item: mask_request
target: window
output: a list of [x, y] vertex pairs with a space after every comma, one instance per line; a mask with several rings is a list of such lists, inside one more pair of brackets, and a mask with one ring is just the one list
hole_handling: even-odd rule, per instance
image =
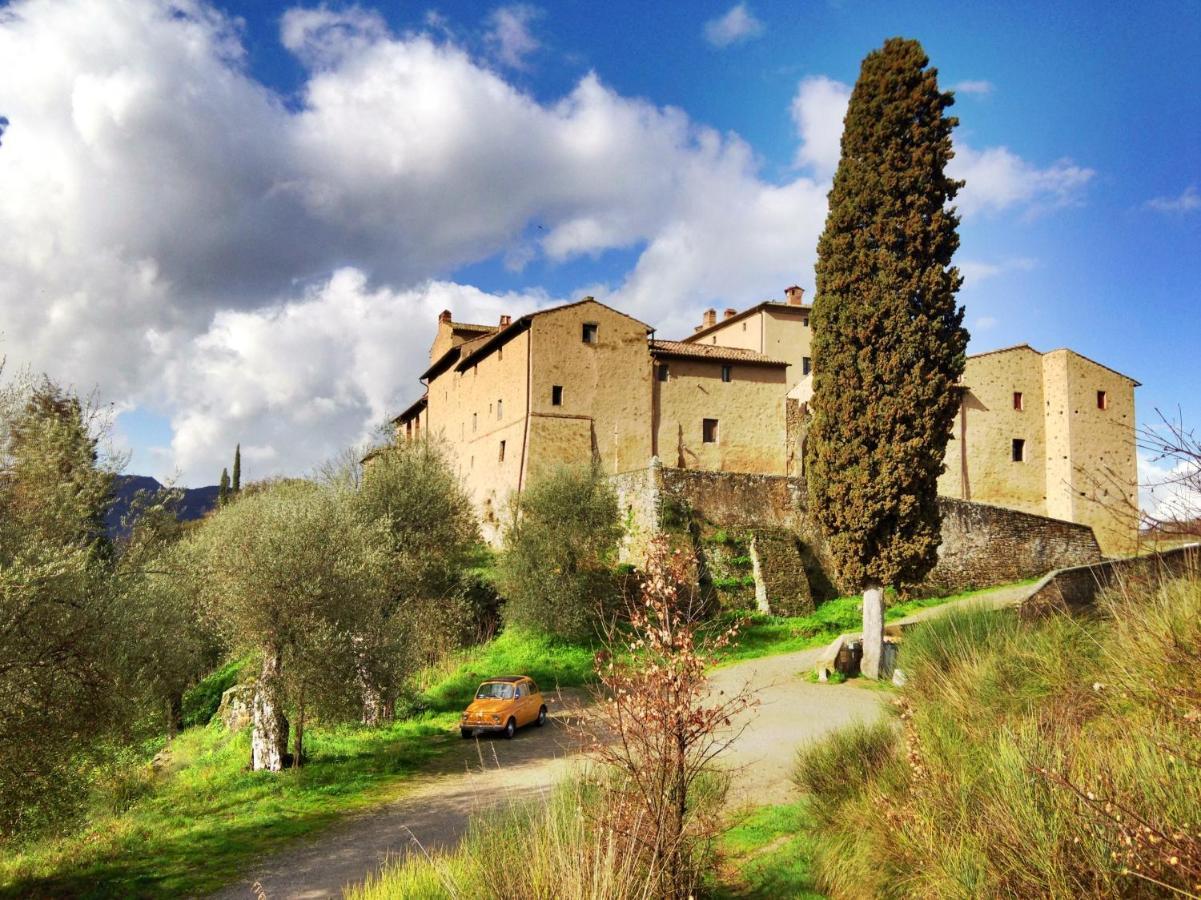
[[664, 382], [668, 381], [669, 373], [669, 368], [667, 363], [661, 363], [656, 367], [657, 381]]
[[595, 323], [584, 323], [582, 327], [582, 339], [584, 343], [595, 344], [598, 339], [598, 325]]
[[505, 456], [506, 442], [503, 440], [499, 442], [498, 462], [504, 462]]
[[811, 357], [802, 357], [802, 374], [806, 376], [810, 374], [812, 370], [812, 362]]
[[552, 385], [551, 402], [553, 406], [561, 406], [563, 398], [563, 387], [560, 385]]
[[1013, 410], [1020, 411], [1024, 410], [1024, 400], [1023, 393], [1019, 391], [1015, 391], [1013, 394]]
[[744, 321], [742, 324], [742, 331], [746, 332], [747, 328], [747, 323]]
[[1097, 393], [1097, 408], [1101, 410], [1107, 409], [1107, 392], [1103, 390], [1099, 390]]
[[731, 366], [727, 365], [723, 365], [721, 368], [721, 378], [722, 382], [729, 383], [732, 379], [732, 375]]
[[500, 420], [503, 418], [503, 400], [498, 399], [496, 407], [497, 413], [497, 419]]
[[716, 343], [716, 336], [713, 336], [711, 339], [711, 343], [715, 345]]
[[718, 439], [718, 420], [705, 418], [702, 422], [702, 437], [703, 443], [717, 443]]
[[503, 361], [503, 347], [499, 347], [497, 351], [497, 359], [498, 363]]
[[803, 316], [801, 321], [803, 327], [809, 327], [809, 319], [808, 315]]
[[1013, 462], [1023, 462], [1025, 459], [1025, 439], [1015, 438], [1012, 441], [1011, 458]]

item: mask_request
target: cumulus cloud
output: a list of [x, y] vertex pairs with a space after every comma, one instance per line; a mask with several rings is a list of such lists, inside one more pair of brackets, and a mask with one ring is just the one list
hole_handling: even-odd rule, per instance
[[776, 182], [763, 177], [755, 152], [739, 137], [699, 125], [682, 111], [623, 96], [589, 73], [560, 99], [541, 103], [472, 55], [444, 31], [392, 34], [380, 16], [362, 7], [291, 9], [281, 18], [280, 41], [306, 68], [297, 96], [283, 98], [252, 77], [237, 22], [198, 0], [19, 0], [0, 13], [0, 108], [7, 118], [0, 155], [0, 348], [15, 366], [28, 364], [121, 404], [163, 411], [172, 421], [170, 460], [185, 484], [209, 482], [239, 439], [261, 474], [302, 472], [333, 450], [357, 439], [421, 390], [416, 381], [440, 308], [489, 321], [552, 302], [537, 291], [497, 298], [451, 280], [459, 266], [497, 257], [516, 271], [540, 257], [552, 264], [621, 247], [638, 249], [632, 269], [580, 290], [605, 297], [670, 334], [686, 334], [704, 306], [764, 300], [811, 273], [842, 116], [838, 83], [815, 78], [792, 109], [809, 171]]
[[1016, 207], [1024, 209], [1027, 215], [1036, 215], [1050, 210], [1080, 204], [1083, 190], [1096, 174], [1094, 170], [1077, 165], [1069, 159], [1062, 159], [1042, 168], [1025, 160], [1004, 146], [978, 150], [958, 140], [955, 144], [955, 157], [948, 165], [948, 174], [967, 183], [957, 196], [957, 206], [965, 217], [1001, 211]]
[[517, 4], [496, 9], [489, 17], [489, 26], [485, 39], [497, 59], [504, 65], [520, 70], [527, 68], [527, 57], [539, 49], [541, 45], [531, 32], [530, 25], [540, 14], [539, 10], [527, 4]]
[[951, 90], [958, 94], [964, 94], [981, 96], [985, 96], [991, 94], [995, 90], [995, 86], [990, 82], [986, 80], [966, 80], [955, 83], [951, 86]]
[[823, 76], [806, 77], [800, 82], [791, 105], [791, 113], [799, 142], [795, 161], [798, 166], [809, 166], [819, 177], [831, 177], [837, 168], [840, 157], [840, 144], [844, 119], [851, 92], [850, 86]]
[[754, 15], [745, 3], [739, 2], [723, 15], [706, 22], [704, 26], [704, 38], [713, 46], [721, 48], [752, 39], [763, 34], [764, 26]]
[[1181, 194], [1174, 197], [1157, 197], [1147, 201], [1146, 207], [1159, 212], [1180, 214], [1193, 212], [1201, 208], [1201, 194], [1194, 183], [1185, 188]]
[[1201, 468], [1196, 460], [1179, 460], [1161, 457], [1141, 451], [1138, 455], [1138, 467], [1140, 490], [1140, 507], [1145, 517], [1153, 521], [1164, 522], [1187, 522], [1201, 517]]

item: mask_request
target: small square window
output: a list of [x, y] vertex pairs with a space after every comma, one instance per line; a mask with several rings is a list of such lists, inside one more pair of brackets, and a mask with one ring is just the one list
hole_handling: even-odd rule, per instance
[[1011, 457], [1012, 461], [1017, 462], [1021, 462], [1025, 461], [1025, 439], [1015, 438], [1012, 440]]
[[1023, 393], [1019, 391], [1015, 391], [1013, 394], [1013, 410], [1020, 411], [1024, 410], [1024, 400]]
[[1107, 392], [1103, 390], [1099, 390], [1097, 393], [1097, 408], [1101, 410], [1107, 409], [1108, 403]]
[[563, 387], [560, 385], [553, 385], [552, 387], [551, 400], [552, 406], [561, 406], [563, 397]]
[[809, 327], [809, 317], [807, 316], [803, 316], [801, 322], [803, 327]]
[[667, 363], [660, 363], [656, 368], [657, 381], [664, 382], [668, 381], [669, 375], [669, 368]]
[[584, 343], [596, 344], [598, 340], [598, 324], [594, 323], [584, 323], [582, 327], [582, 339]]
[[732, 373], [731, 366], [727, 365], [723, 365], [721, 368], [721, 380], [726, 383], [729, 383], [732, 379]]
[[718, 420], [705, 418], [702, 422], [702, 437], [703, 443], [717, 443], [718, 439]]
[[811, 357], [802, 357], [802, 374], [806, 376], [810, 374], [812, 370], [812, 362]]
[[505, 456], [506, 442], [503, 440], [499, 442], [498, 462], [504, 462]]

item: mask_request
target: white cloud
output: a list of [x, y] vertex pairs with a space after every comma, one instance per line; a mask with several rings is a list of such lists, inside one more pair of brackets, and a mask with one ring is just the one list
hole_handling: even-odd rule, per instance
[[999, 324], [999, 320], [995, 317], [986, 315], [976, 318], [973, 323], [971, 330], [974, 332], [982, 332], [990, 330], [994, 328]]
[[840, 157], [840, 144], [844, 119], [851, 92], [850, 86], [823, 76], [812, 76], [801, 80], [791, 105], [791, 113], [800, 143], [796, 155], [796, 165], [809, 166], [819, 177], [830, 178], [837, 168]]
[[1079, 203], [1083, 190], [1096, 174], [1094, 170], [1080, 166], [1067, 159], [1061, 159], [1043, 169], [1025, 160], [1005, 147], [987, 148], [979, 151], [960, 141], [955, 141], [955, 156], [947, 166], [948, 174], [967, 183], [956, 198], [956, 204], [964, 217], [1021, 207], [1029, 215]]
[[964, 278], [964, 289], [975, 287], [985, 281], [1012, 271], [1030, 271], [1038, 267], [1037, 260], [1025, 257], [1019, 257], [995, 262], [988, 262], [977, 260], [957, 260], [955, 264]]
[[485, 39], [497, 59], [504, 65], [520, 70], [527, 68], [527, 57], [539, 49], [541, 45], [530, 30], [530, 23], [541, 15], [540, 10], [525, 4], [516, 4], [495, 9], [489, 17], [489, 28]]
[[965, 94], [983, 96], [989, 95], [995, 90], [995, 86], [990, 82], [986, 80], [963, 80], [951, 86], [951, 90], [959, 94]]
[[763, 177], [755, 153], [742, 139], [697, 124], [682, 111], [619, 95], [590, 73], [560, 100], [541, 103], [474, 58], [447, 33], [393, 35], [379, 16], [362, 8], [291, 10], [281, 19], [281, 40], [307, 69], [298, 95], [285, 99], [252, 78], [237, 23], [198, 1], [21, 0], [0, 12], [0, 109], [9, 120], [0, 149], [0, 348], [15, 369], [25, 363], [119, 403], [163, 411], [172, 422], [171, 458], [157, 476], [179, 467], [185, 484], [209, 483], [239, 440], [264, 474], [304, 471], [332, 450], [350, 443], [420, 390], [416, 382], [440, 308], [489, 320], [551, 301], [536, 291], [497, 299], [447, 279], [458, 266], [496, 257], [516, 271], [540, 257], [553, 263], [616, 248], [641, 248], [630, 271], [570, 293], [604, 296], [671, 335], [687, 333], [704, 306], [759, 301], [811, 273], [842, 116], [837, 82], [807, 81], [811, 92], [793, 106], [809, 172], [777, 183]]
[[1201, 517], [1201, 469], [1196, 461], [1165, 459], [1140, 451], [1138, 455], [1138, 467], [1140, 490], [1140, 507], [1144, 515], [1153, 521], [1172, 522], [1187, 521]]
[[1147, 208], [1160, 212], [1181, 214], [1195, 211], [1201, 208], [1201, 196], [1195, 184], [1189, 184], [1180, 195], [1173, 197], [1157, 197], [1150, 200], [1145, 204]]
[[704, 38], [713, 46], [722, 48], [760, 36], [764, 31], [764, 26], [754, 15], [744, 2], [739, 2], [723, 15], [706, 22], [704, 26]]

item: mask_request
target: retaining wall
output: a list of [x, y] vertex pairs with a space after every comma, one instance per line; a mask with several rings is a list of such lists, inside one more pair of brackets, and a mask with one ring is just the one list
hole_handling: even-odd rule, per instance
[[1048, 574], [1022, 603], [1020, 611], [1023, 618], [1033, 618], [1054, 611], [1082, 611], [1092, 606], [1101, 592], [1109, 588], [1155, 589], [1163, 580], [1201, 572], [1201, 544], [1192, 544], [1169, 550], [1121, 560], [1108, 560], [1094, 564], [1061, 569]]

